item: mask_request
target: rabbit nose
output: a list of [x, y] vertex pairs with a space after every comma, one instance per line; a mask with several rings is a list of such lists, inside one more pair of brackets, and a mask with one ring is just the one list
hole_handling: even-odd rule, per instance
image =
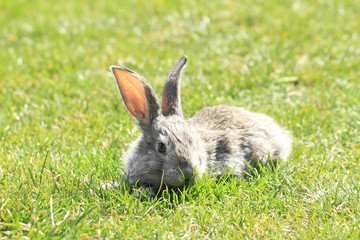
[[186, 166], [181, 167], [181, 170], [183, 174], [185, 179], [186, 179], [190, 178], [193, 172], [193, 170], [190, 166], [186, 165]]

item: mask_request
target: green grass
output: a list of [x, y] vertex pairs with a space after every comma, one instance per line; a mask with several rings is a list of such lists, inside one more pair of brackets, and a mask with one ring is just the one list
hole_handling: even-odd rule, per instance
[[[230, 239], [234, 238], [359, 239], [360, 233], [360, 2], [351, 0], [305, 1], [204, 1], [87, 1], [1, 0], [0, 8], [0, 237], [9, 238], [55, 239], [100, 238]], [[100, 185], [121, 178], [123, 166], [122, 155], [139, 132], [132, 117], [126, 111], [108, 67], [112, 65], [123, 65], [145, 76], [159, 95], [168, 72], [183, 54], [190, 58], [183, 77], [183, 112], [188, 118], [205, 106], [226, 103], [270, 115], [294, 134], [294, 147], [289, 161], [274, 172], [266, 169], [243, 180], [216, 181], [204, 179], [176, 194], [167, 193], [160, 199], [137, 198], [124, 187], [103, 191]]]

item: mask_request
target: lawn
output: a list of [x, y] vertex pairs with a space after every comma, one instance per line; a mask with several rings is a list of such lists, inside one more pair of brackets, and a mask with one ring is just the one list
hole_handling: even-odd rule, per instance
[[[266, 0], [216, 1], [89, 1], [1, 0], [0, 8], [0, 237], [42, 239], [114, 238], [137, 239], [232, 239], [237, 238], [280, 239], [360, 239], [360, 2], [351, 0], [295, 1]], [[122, 178], [124, 152], [140, 132], [131, 116], [125, 109], [109, 69], [109, 65], [121, 65], [136, 71], [146, 77], [159, 96], [167, 75], [176, 61], [185, 54], [189, 59], [182, 81], [183, 110], [186, 117], [192, 116], [203, 107], [225, 103], [272, 116], [281, 125], [293, 132], [294, 142], [290, 160], [273, 171], [266, 168], [252, 173], [244, 179], [225, 179], [218, 182], [205, 178], [174, 193], [165, 192], [162, 198], [137, 197], [124, 187], [102, 190], [101, 185]]]

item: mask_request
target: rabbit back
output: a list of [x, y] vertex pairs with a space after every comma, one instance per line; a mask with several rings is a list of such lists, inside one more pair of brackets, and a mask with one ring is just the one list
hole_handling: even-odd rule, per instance
[[203, 157], [207, 164], [207, 169], [211, 171], [212, 175], [222, 175], [228, 171], [232, 171], [235, 176], [242, 176], [247, 169], [248, 165], [255, 166], [259, 164], [264, 165], [272, 161], [286, 161], [291, 150], [291, 134], [287, 131], [283, 129], [270, 117], [264, 114], [249, 112], [242, 108], [221, 105], [219, 106], [207, 107], [198, 112], [196, 115], [188, 120], [190, 125], [197, 129], [199, 136], [203, 143]]

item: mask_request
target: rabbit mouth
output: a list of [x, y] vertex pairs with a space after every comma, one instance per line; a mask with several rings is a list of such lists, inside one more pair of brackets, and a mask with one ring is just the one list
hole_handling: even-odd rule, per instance
[[185, 181], [191, 177], [193, 173], [193, 170], [188, 166], [183, 166], [181, 167], [177, 167], [164, 170], [164, 174], [162, 179], [164, 183], [168, 186], [173, 188], [182, 187], [185, 183]]
[[188, 186], [194, 182], [193, 179], [194, 175], [192, 173], [187, 179], [183, 178], [180, 185], [180, 182], [176, 182], [178, 183], [175, 185], [168, 182], [162, 181], [163, 182], [157, 184], [153, 183], [142, 183], [142, 187], [144, 187], [150, 191], [148, 191], [151, 195], [151, 197], [157, 197], [161, 196], [164, 191], [168, 190], [170, 193], [174, 191], [175, 192], [176, 192], [183, 187], [184, 187]]

